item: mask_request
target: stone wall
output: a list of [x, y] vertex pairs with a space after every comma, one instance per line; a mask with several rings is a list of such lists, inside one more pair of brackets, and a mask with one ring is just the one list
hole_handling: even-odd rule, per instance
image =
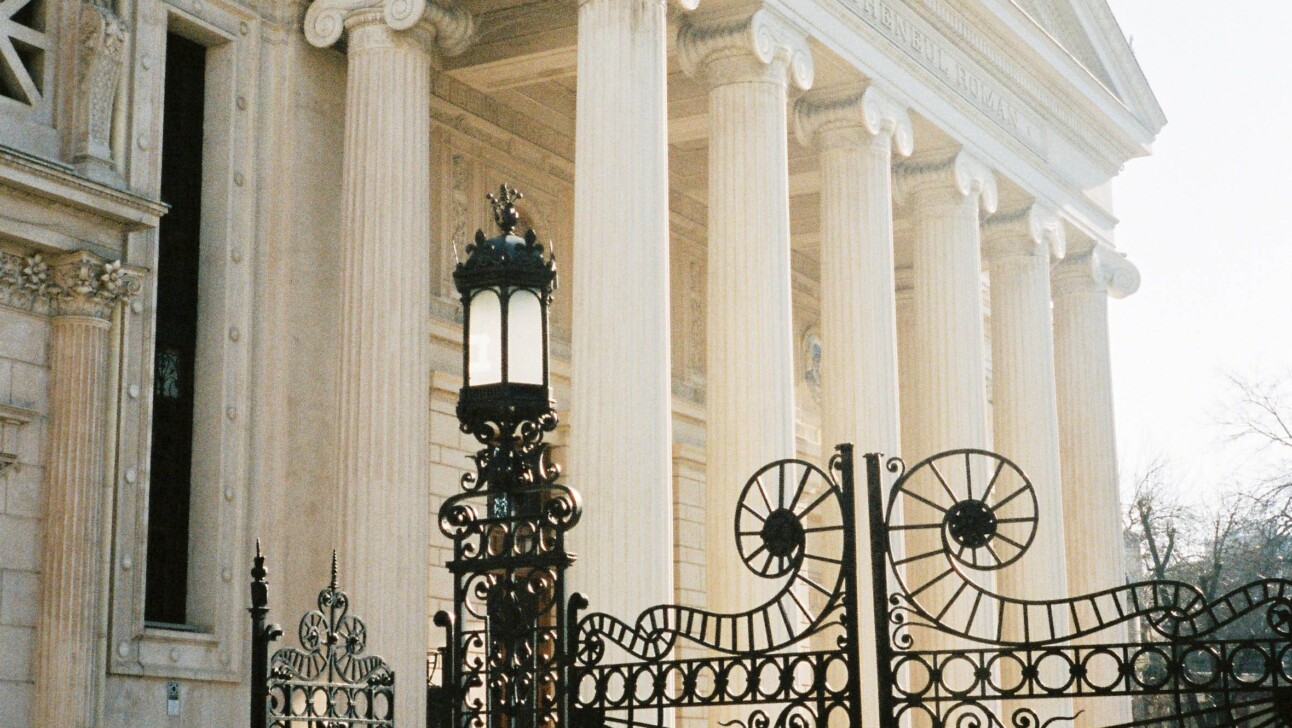
[[36, 620], [38, 613], [41, 517], [42, 511], [40, 488], [43, 478], [43, 445], [46, 411], [48, 322], [42, 317], [0, 308], [0, 403], [37, 411], [40, 415], [23, 428], [19, 436], [18, 465], [0, 477], [0, 654], [6, 658], [0, 661], [0, 725], [19, 726], [24, 724], [31, 701]]

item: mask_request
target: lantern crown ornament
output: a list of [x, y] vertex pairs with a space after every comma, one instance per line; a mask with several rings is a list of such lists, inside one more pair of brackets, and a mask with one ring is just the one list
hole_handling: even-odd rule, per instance
[[539, 452], [543, 433], [555, 429], [557, 422], [549, 381], [549, 309], [556, 280], [555, 258], [538, 243], [535, 232], [528, 228], [522, 237], [514, 234], [522, 217], [515, 204], [524, 195], [505, 184], [488, 197], [500, 234], [489, 239], [481, 229], [466, 249], [467, 257], [456, 265], [453, 279], [461, 296], [464, 323], [463, 378], [457, 409], [461, 429], [486, 446], [480, 453], [492, 466], [511, 463], [496, 473], [480, 472], [482, 480], [495, 480], [491, 487], [500, 487], [503, 480], [518, 484], [546, 478], [523, 460]]

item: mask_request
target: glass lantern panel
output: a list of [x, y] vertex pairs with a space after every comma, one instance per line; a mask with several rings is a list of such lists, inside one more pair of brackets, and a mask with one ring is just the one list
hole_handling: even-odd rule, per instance
[[541, 304], [534, 292], [524, 289], [513, 291], [510, 297], [508, 312], [508, 382], [543, 385], [543, 325]]
[[467, 385], [474, 386], [498, 383], [502, 381], [501, 357], [501, 306], [497, 292], [490, 288], [476, 292], [471, 299], [467, 339], [469, 350]]

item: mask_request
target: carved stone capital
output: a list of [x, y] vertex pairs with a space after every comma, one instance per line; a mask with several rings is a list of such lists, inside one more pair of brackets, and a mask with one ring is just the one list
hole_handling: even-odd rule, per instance
[[791, 82], [803, 91], [811, 87], [814, 75], [813, 60], [806, 36], [775, 13], [765, 8], [759, 8], [751, 14], [746, 11], [736, 15], [725, 14], [685, 20], [678, 37], [678, 52], [683, 70], [689, 75], [700, 75], [713, 87], [744, 81], [766, 81], [784, 84]]
[[1106, 293], [1115, 298], [1124, 298], [1136, 292], [1142, 282], [1139, 270], [1121, 253], [1105, 246], [1098, 245], [1086, 253], [1069, 257], [1055, 267], [1051, 275], [1053, 296], [1057, 298], [1069, 295], [1085, 293]]
[[125, 266], [119, 261], [108, 261], [88, 251], [77, 251], [56, 257], [48, 264], [53, 284], [47, 291], [50, 301], [50, 310], [53, 315], [86, 316], [107, 320], [118, 303], [127, 301], [138, 293], [141, 287], [139, 271]]
[[474, 38], [475, 30], [474, 20], [470, 13], [455, 0], [314, 0], [305, 14], [304, 30], [307, 40], [316, 47], [327, 47], [339, 40], [348, 23], [353, 23], [356, 19], [372, 17], [374, 22], [378, 19], [395, 31], [408, 30], [420, 25], [433, 34], [435, 49], [444, 56], [451, 57], [464, 53]]
[[108, 261], [88, 251], [78, 251], [59, 255], [49, 259], [38, 253], [23, 255], [0, 253], [0, 303], [32, 312], [93, 317], [107, 321], [117, 304], [128, 300], [137, 294], [141, 287], [141, 271], [124, 265], [119, 261]]
[[983, 223], [982, 234], [985, 255], [989, 258], [1016, 256], [1051, 256], [1054, 260], [1062, 259], [1066, 252], [1066, 240], [1062, 221], [1055, 210], [1041, 203], [1032, 204], [995, 214]]
[[820, 152], [843, 147], [867, 145], [871, 143], [891, 143], [895, 152], [901, 156], [909, 156], [913, 149], [913, 126], [907, 109], [886, 93], [872, 84], [860, 89], [837, 89], [812, 91], [799, 98], [794, 107], [794, 125], [797, 138], [806, 146], [815, 146]]
[[953, 199], [974, 198], [984, 214], [994, 213], [998, 203], [997, 185], [994, 174], [987, 166], [964, 150], [960, 150], [949, 156], [930, 160], [910, 160], [899, 167], [896, 177], [895, 194], [900, 199], [912, 199], [930, 195], [939, 195]]
[[68, 122], [64, 128], [65, 152], [68, 159], [90, 176], [101, 180], [112, 175], [111, 133], [113, 109], [123, 62], [127, 27], [108, 7], [92, 2], [75, 2], [75, 43], [71, 51], [74, 55], [72, 67], [75, 74], [64, 102]]

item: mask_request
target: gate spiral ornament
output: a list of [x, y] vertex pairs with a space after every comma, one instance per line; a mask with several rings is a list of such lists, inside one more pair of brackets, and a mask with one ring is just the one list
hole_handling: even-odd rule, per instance
[[[666, 710], [694, 706], [748, 706], [746, 720], [727, 721], [725, 725], [761, 728], [859, 727], [860, 663], [857, 639], [856, 558], [851, 447], [844, 445], [827, 470], [800, 459], [779, 460], [758, 469], [745, 484], [736, 503], [733, 530], [739, 556], [753, 576], [781, 582], [779, 590], [769, 601], [738, 614], [723, 614], [681, 605], [661, 605], [644, 610], [632, 624], [600, 612], [577, 618], [587, 601], [574, 594], [568, 612], [576, 625], [573, 676], [575, 728], [610, 725], [667, 726]], [[681, 641], [709, 652], [712, 656], [682, 660], [673, 652]]]
[[348, 594], [338, 588], [337, 557], [333, 551], [330, 584], [318, 593], [317, 608], [304, 614], [298, 624], [299, 647], [283, 647], [267, 658], [268, 645], [282, 634], [278, 626], [263, 624], [267, 608], [267, 571], [257, 543], [253, 582], [253, 674], [261, 677], [252, 680], [251, 724], [256, 728], [282, 728], [305, 725], [327, 728], [393, 728], [395, 675], [381, 657], [367, 654], [367, 627], [351, 610]]
[[[1010, 566], [1022, 557], [1036, 536], [1039, 507], [1034, 485], [1017, 465], [1002, 456], [984, 450], [966, 449], [945, 452], [926, 459], [911, 467], [893, 490], [886, 517], [890, 524], [890, 539], [901, 539], [909, 532], [927, 533], [936, 531], [941, 542], [935, 550], [924, 551], [905, 560], [903, 565], [947, 554], [961, 566], [980, 571], [994, 571]], [[892, 524], [894, 512], [901, 512], [906, 516], [902, 524]]]
[[[669, 653], [678, 638], [727, 654], [759, 654], [788, 647], [821, 630], [842, 606], [845, 570], [841, 568], [845, 511], [841, 489], [832, 476], [813, 464], [800, 460], [780, 460], [764, 466], [749, 479], [741, 492], [734, 519], [734, 532], [739, 553], [746, 568], [760, 578], [785, 580], [777, 594], [763, 605], [731, 616], [679, 605], [661, 605], [645, 610], [631, 626], [613, 616], [600, 613], [588, 614], [579, 624], [579, 641], [588, 647], [580, 656], [589, 664], [595, 664], [604, 652], [603, 640], [613, 643], [639, 659], [660, 660]], [[808, 564], [818, 567], [815, 573], [809, 573]]]
[[[973, 574], [1018, 567], [1040, 528], [1037, 488], [1015, 463], [985, 450], [961, 449], [933, 455], [903, 472], [900, 461], [867, 455], [873, 567], [877, 594], [889, 593], [887, 610], [877, 607], [876, 638], [879, 642], [881, 728], [894, 728], [910, 716], [943, 728], [1039, 728], [1072, 722], [1074, 716], [1046, 714], [1033, 699], [1161, 695], [1175, 703], [1170, 716], [1121, 725], [1191, 728], [1199, 724], [1253, 728], [1292, 728], [1292, 581], [1263, 578], [1209, 601], [1196, 587], [1177, 581], [1146, 581], [1067, 598], [1029, 601], [982, 586]], [[1242, 621], [1268, 630], [1260, 638], [1227, 639], [1225, 628]], [[1141, 641], [1118, 641], [1111, 629], [1137, 620], [1148, 630]], [[921, 634], [939, 634], [961, 640], [955, 649], [920, 649]], [[1007, 715], [1000, 713], [1000, 700], [1026, 701]], [[885, 474], [897, 476], [890, 488], [882, 487]]]

